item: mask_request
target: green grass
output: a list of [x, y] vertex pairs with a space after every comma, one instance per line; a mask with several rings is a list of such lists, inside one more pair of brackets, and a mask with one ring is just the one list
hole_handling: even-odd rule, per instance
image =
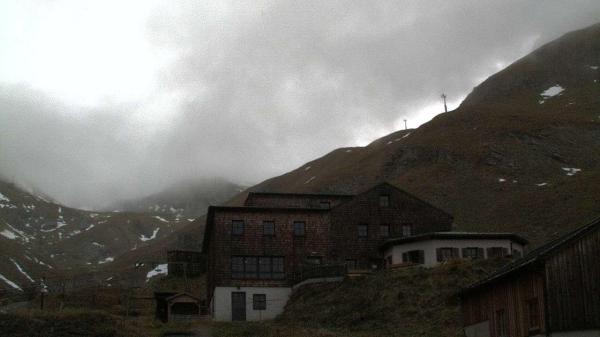
[[488, 274], [507, 261], [483, 261], [479, 262], [457, 261], [429, 269], [417, 267], [404, 269], [386, 270], [360, 278], [346, 280], [340, 283], [327, 283], [304, 286], [293, 294], [287, 305], [284, 313], [275, 320], [269, 322], [236, 324], [226, 323], [214, 324], [214, 337], [228, 337], [232, 336], [261, 337], [289, 336], [300, 337], [339, 337], [343, 336], [362, 337], [368, 336], [453, 337], [463, 336], [458, 290]]
[[102, 311], [84, 310], [69, 310], [57, 312], [28, 311], [24, 312], [5, 314], [0, 314], [0, 329], [2, 336], [23, 337], [56, 337], [79, 336], [114, 337], [130, 337], [143, 335], [136, 327], [126, 322], [120, 318]]

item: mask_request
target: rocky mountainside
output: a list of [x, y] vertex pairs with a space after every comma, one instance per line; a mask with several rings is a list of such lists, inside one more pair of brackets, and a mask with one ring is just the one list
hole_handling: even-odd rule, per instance
[[[456, 110], [440, 115], [417, 129], [398, 131], [375, 141], [367, 146], [337, 149], [286, 174], [270, 179], [250, 188], [249, 191], [295, 192], [328, 192], [355, 193], [382, 181], [387, 181], [455, 215], [455, 230], [514, 231], [538, 244], [568, 231], [590, 218], [600, 214], [600, 23], [582, 30], [573, 32], [545, 45], [491, 77], [475, 88]], [[231, 200], [229, 204], [241, 204], [246, 192]]]
[[93, 212], [85, 211], [62, 206], [46, 199], [26, 192], [12, 184], [0, 181], [0, 289], [13, 289], [26, 287], [38, 282], [41, 276], [67, 270], [95, 270], [109, 266], [117, 261], [122, 254], [142, 248], [155, 241], [161, 240], [193, 220], [172, 215], [150, 213]]
[[114, 203], [109, 209], [115, 209], [132, 212], [146, 212], [157, 213], [190, 218], [194, 218], [205, 214], [208, 205], [220, 203], [245, 189], [246, 188], [223, 179], [216, 178], [214, 179], [204, 179], [193, 181], [185, 181], [170, 187], [158, 193], [143, 198], [118, 202]]

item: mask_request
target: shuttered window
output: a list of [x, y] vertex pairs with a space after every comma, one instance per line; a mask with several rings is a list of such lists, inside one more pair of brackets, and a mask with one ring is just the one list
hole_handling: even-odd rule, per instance
[[379, 226], [380, 232], [379, 230], [380, 237], [385, 237], [383, 238], [389, 237], [390, 233], [390, 226], [388, 225], [381, 225]]
[[232, 264], [232, 278], [244, 278], [244, 257], [233, 256], [231, 260]]
[[508, 256], [508, 249], [504, 247], [489, 247], [491, 248], [487, 248], [487, 256], [488, 258], [492, 258], [503, 257]]
[[402, 257], [403, 263], [425, 264], [424, 257], [424, 251], [422, 250], [412, 250], [414, 251], [409, 251], [402, 254]]
[[412, 230], [412, 225], [410, 224], [403, 224], [402, 227], [402, 236], [411, 236], [413, 231]]
[[380, 195], [379, 200], [379, 206], [382, 207], [389, 207], [390, 203], [390, 199], [389, 195]]
[[484, 250], [483, 248], [475, 247], [465, 247], [467, 248], [462, 248], [462, 257], [466, 259], [483, 259], [484, 257]]
[[436, 254], [438, 263], [439, 262], [448, 261], [452, 259], [455, 259], [459, 257], [459, 248], [447, 247], [436, 248]]

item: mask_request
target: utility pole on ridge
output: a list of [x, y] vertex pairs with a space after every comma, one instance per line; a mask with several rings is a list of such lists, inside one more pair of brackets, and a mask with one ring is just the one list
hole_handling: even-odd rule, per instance
[[441, 97], [443, 100], [444, 105], [444, 109], [446, 113], [448, 112], [446, 102], [446, 98], [447, 96], [443, 93], [441, 96]]

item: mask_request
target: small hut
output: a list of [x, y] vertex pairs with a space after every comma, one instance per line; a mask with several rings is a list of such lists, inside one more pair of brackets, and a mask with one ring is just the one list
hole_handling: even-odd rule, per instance
[[173, 321], [180, 321], [197, 319], [200, 315], [201, 299], [187, 293], [159, 292], [155, 292], [156, 308], [156, 318], [164, 322]]

